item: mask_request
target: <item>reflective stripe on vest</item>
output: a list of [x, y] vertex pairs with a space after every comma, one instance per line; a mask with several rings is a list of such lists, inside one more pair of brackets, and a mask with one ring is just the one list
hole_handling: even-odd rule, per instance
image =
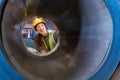
[[[48, 36], [49, 42], [50, 50], [54, 48], [56, 43], [53, 36], [54, 32], [55, 31], [48, 30]], [[42, 37], [42, 40], [47, 50], [48, 49], [49, 51], [49, 49], [44, 39], [44, 37]]]

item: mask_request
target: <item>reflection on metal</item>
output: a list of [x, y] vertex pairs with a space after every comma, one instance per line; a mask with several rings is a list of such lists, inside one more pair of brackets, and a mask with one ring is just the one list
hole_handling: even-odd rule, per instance
[[[42, 5], [40, 0], [25, 0], [25, 4], [26, 8], [25, 7], [27, 16], [28, 17], [36, 15], [40, 15], [38, 14], [37, 14], [39, 10], [40, 9], [38, 8]], [[37, 8], [38, 10], [36, 10]]]

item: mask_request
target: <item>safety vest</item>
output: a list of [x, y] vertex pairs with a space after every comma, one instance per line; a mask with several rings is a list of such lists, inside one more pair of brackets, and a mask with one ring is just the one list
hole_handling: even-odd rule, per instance
[[[55, 31], [48, 30], [48, 39], [50, 40], [48, 40], [50, 48], [51, 51], [54, 47], [55, 47], [56, 43], [53, 36], [54, 32]], [[47, 43], [45, 41], [44, 37], [42, 37], [42, 41], [44, 44], [47, 50], [49, 50]]]

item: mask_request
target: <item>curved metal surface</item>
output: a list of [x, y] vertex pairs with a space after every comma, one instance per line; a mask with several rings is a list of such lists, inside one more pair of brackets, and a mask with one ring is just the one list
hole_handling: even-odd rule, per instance
[[[98, 72], [94, 74], [90, 79], [98, 79], [100, 77], [104, 78], [102, 79], [105, 80], [110, 78], [110, 77], [113, 73], [117, 67], [118, 64], [120, 60], [120, 56], [119, 58], [120, 54], [119, 53], [120, 47], [119, 43], [118, 45], [120, 37], [119, 36], [119, 25], [120, 25], [118, 21], [119, 21], [120, 17], [119, 19], [120, 16], [119, 15], [120, 11], [119, 0], [113, 0], [115, 1], [109, 0], [110, 1], [106, 0], [106, 3], [108, 7], [112, 17], [113, 23], [113, 39], [112, 44], [110, 49], [109, 54], [105, 62], [101, 68], [97, 71]], [[115, 4], [117, 5], [112, 5]], [[109, 64], [109, 68], [108, 66]]]
[[[11, 65], [21, 74], [24, 79], [35, 80], [43, 79], [48, 80], [87, 80], [85, 79], [94, 80], [99, 80], [102, 76], [102, 80], [105, 80], [109, 79], [116, 67], [119, 61], [119, 47], [118, 43], [119, 39], [118, 31], [119, 33], [118, 23], [115, 18], [118, 14], [115, 12], [119, 12], [117, 1], [107, 0], [105, 1], [107, 5], [107, 7], [105, 4], [103, 0], [79, 0], [75, 1], [73, 0], [69, 1], [69, 0], [64, 1], [64, 0], [57, 1], [53, 0], [49, 2], [48, 0], [40, 0], [42, 1], [37, 0], [32, 2], [24, 2], [20, 0], [13, 1], [11, 0], [6, 5], [2, 20], [1, 33], [2, 31], [2, 41], [3, 45], [2, 45], [4, 53], [6, 53], [6, 54]], [[61, 48], [57, 51], [56, 52], [56, 56], [58, 52], [64, 53], [63, 54], [56, 57], [55, 55], [48, 57], [50, 59], [42, 60], [44, 59], [37, 60], [33, 59], [26, 55], [27, 51], [25, 50], [21, 40], [19, 36], [20, 32], [15, 26], [15, 24], [17, 24], [24, 19], [30, 17], [36, 15], [52, 18], [51, 19], [57, 24], [61, 34], [62, 39], [61, 42]], [[113, 65], [108, 68], [107, 65]], [[108, 7], [110, 11], [110, 13], [109, 14]], [[20, 80], [23, 79], [19, 77]], [[112, 4], [117, 4], [117, 6], [115, 5]], [[27, 10], [27, 15], [26, 12], [26, 8]], [[59, 3], [59, 5], [55, 4]], [[116, 13], [112, 13], [113, 11]], [[113, 20], [113, 24], [112, 22], [112, 18]], [[117, 46], [116, 50], [115, 46]]]

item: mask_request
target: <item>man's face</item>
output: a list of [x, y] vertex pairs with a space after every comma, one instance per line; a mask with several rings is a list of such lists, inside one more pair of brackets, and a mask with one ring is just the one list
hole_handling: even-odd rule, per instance
[[47, 31], [45, 25], [42, 23], [41, 23], [36, 26], [37, 32], [44, 36], [48, 35], [47, 34]]

